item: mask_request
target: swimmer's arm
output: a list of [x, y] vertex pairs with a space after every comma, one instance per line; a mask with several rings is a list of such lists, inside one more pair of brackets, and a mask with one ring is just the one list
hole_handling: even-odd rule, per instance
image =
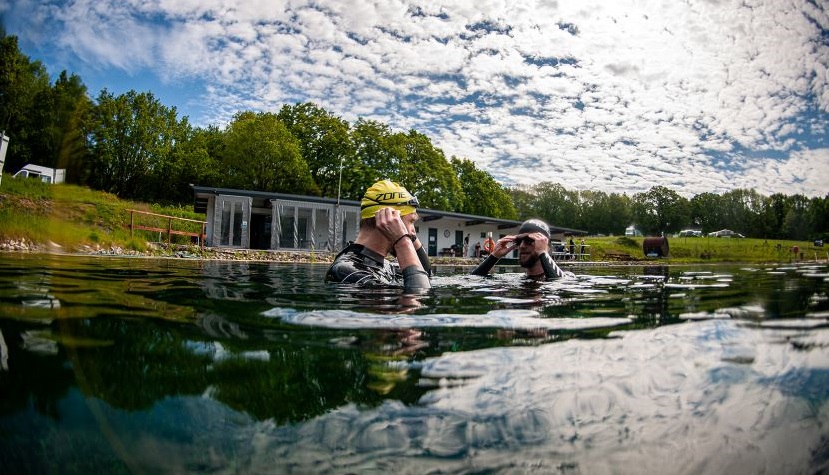
[[486, 276], [500, 259], [492, 254], [490, 254], [487, 258], [476, 267], [471, 273], [473, 275]]
[[477, 275], [486, 276], [499, 260], [513, 250], [517, 249], [516, 236], [509, 235], [501, 238], [495, 244], [494, 248], [487, 258], [475, 269], [472, 271], [471, 275]]
[[427, 252], [422, 245], [419, 240], [415, 240], [415, 244], [417, 256], [423, 268], [427, 275], [431, 276], [432, 275], [430, 263]]
[[539, 257], [547, 279], [554, 279], [572, 275], [571, 273], [563, 271], [564, 270], [560, 269], [552, 258], [547, 252], [544, 252], [539, 255]]
[[404, 282], [404, 288], [409, 289], [426, 289], [431, 288], [427, 272], [424, 268], [419, 254], [414, 248], [414, 243], [409, 239], [409, 235], [405, 235], [400, 239], [396, 240], [393, 244], [396, 252], [397, 258]]
[[422, 268], [418, 268], [418, 266], [408, 266], [402, 270], [402, 272], [404, 283], [404, 289], [408, 290], [421, 289], [427, 289], [431, 288], [431, 283], [428, 275]]

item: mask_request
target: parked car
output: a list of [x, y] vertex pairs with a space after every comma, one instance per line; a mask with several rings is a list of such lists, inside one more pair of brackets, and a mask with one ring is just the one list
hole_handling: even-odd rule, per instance
[[703, 233], [701, 232], [703, 231], [698, 230], [686, 229], [688, 230], [683, 230], [678, 233], [678, 237], [701, 237]]
[[742, 238], [745, 237], [741, 234], [728, 229], [724, 229], [707, 234], [711, 237]]

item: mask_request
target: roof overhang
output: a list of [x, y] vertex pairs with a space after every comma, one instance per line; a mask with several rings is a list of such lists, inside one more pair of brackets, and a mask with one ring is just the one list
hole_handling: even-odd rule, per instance
[[[313, 203], [323, 203], [333, 205], [360, 207], [360, 202], [352, 200], [339, 200], [331, 198], [244, 190], [191, 185], [197, 201], [207, 199], [211, 196], [225, 195], [240, 196], [270, 200], [282, 200], [301, 201]], [[516, 228], [521, 225], [522, 221], [504, 219], [474, 215], [422, 208], [417, 208], [423, 222], [428, 222], [446, 218], [461, 221], [467, 226], [484, 225], [495, 225], [498, 230]], [[551, 232], [559, 234], [587, 235], [587, 231], [559, 227], [550, 225]]]

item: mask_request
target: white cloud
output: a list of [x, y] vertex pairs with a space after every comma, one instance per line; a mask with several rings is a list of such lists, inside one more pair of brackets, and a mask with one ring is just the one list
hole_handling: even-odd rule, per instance
[[655, 1], [509, 2], [505, 0], [429, 1], [269, 1], [236, 2], [228, 0], [79, 1], [47, 5], [21, 0], [4, 5], [11, 33], [34, 38], [101, 70], [115, 68], [132, 74], [150, 69], [166, 83], [180, 77], [203, 80], [205, 116], [192, 118], [195, 123], [221, 123], [241, 109], [277, 109], [284, 103], [311, 100], [346, 119], [373, 118], [401, 130], [414, 128], [430, 136], [446, 154], [469, 158], [506, 183], [562, 182], [567, 188], [633, 193], [661, 183], [686, 195], [746, 187], [768, 194], [776, 191], [824, 196], [827, 189], [826, 125], [829, 120], [829, 48], [824, 39], [829, 22], [825, 6], [805, 0], [779, 0], [659, 2]]

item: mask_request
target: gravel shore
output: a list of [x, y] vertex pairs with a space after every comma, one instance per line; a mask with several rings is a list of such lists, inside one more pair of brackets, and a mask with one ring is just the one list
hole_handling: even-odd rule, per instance
[[[164, 243], [148, 243], [147, 251], [137, 251], [116, 246], [105, 247], [84, 245], [77, 249], [69, 250], [53, 242], [46, 244], [21, 239], [0, 242], [0, 252], [21, 253], [43, 253], [65, 255], [77, 255], [131, 257], [192, 259], [234, 261], [298, 263], [331, 263], [336, 253], [321, 251], [312, 252], [307, 250], [287, 251], [235, 249], [203, 248], [189, 246], [171, 245]], [[461, 266], [474, 266], [481, 262], [481, 258], [441, 257], [430, 257], [432, 265]], [[607, 265], [612, 263], [597, 261], [557, 261], [562, 267], [600, 265]], [[613, 265], [635, 264], [636, 262], [629, 263], [613, 261]]]

